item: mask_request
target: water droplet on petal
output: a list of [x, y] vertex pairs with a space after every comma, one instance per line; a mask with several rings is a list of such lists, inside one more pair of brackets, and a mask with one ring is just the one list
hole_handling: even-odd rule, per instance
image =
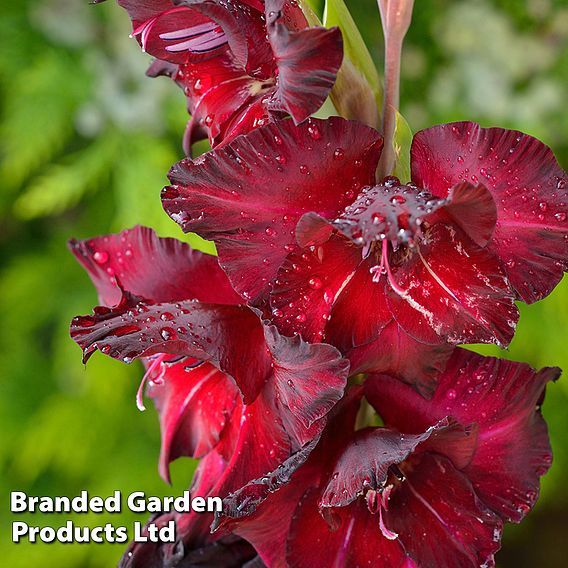
[[343, 149], [339, 147], [334, 152], [333, 156], [335, 160], [340, 160], [344, 158], [345, 154], [344, 150]]
[[321, 288], [323, 284], [321, 279], [317, 277], [316, 277], [309, 279], [308, 283], [311, 288], [316, 290]]
[[93, 257], [96, 263], [100, 265], [104, 264], [109, 261], [109, 256], [107, 252], [102, 251], [98, 251], [94, 253]]

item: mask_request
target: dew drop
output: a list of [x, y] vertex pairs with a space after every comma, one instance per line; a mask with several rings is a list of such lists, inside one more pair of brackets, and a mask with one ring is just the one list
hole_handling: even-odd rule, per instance
[[333, 156], [335, 160], [340, 160], [344, 158], [345, 154], [344, 150], [340, 147], [335, 149]]
[[323, 284], [321, 279], [317, 277], [313, 277], [315, 278], [311, 278], [308, 282], [309, 285], [312, 289], [317, 290], [321, 288]]
[[371, 216], [372, 222], [374, 225], [378, 225], [382, 223], [386, 220], [385, 216], [375, 212]]
[[308, 132], [313, 140], [318, 140], [321, 138], [321, 134], [318, 128], [315, 124], [310, 124], [308, 127]]
[[104, 264], [109, 261], [109, 256], [107, 252], [102, 251], [98, 251], [94, 253], [93, 257], [96, 263], [100, 265]]
[[403, 196], [398, 194], [391, 196], [390, 200], [392, 204], [403, 204], [406, 202], [406, 198]]

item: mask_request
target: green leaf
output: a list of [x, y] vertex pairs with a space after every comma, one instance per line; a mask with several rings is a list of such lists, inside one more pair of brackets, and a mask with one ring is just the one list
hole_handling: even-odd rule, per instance
[[396, 123], [393, 143], [395, 152], [395, 166], [392, 174], [397, 177], [404, 183], [410, 181], [411, 176], [410, 152], [413, 136], [412, 130], [406, 120], [397, 110]]
[[96, 139], [93, 143], [68, 158], [62, 163], [51, 165], [39, 176], [32, 181], [25, 192], [17, 199], [14, 205], [14, 210], [17, 216], [24, 219], [29, 219], [56, 214], [60, 213], [77, 204], [84, 195], [99, 188], [108, 180], [112, 165], [115, 160], [119, 137], [116, 133], [110, 131]]
[[310, 26], [321, 26], [321, 15], [323, 11], [324, 5], [324, 0], [299, 0], [299, 5], [307, 19]]
[[343, 0], [326, 0], [323, 18], [323, 22], [326, 27], [338, 26], [342, 33], [344, 48], [344, 62], [338, 74], [336, 84], [332, 92], [332, 99], [337, 109], [343, 116], [360, 120], [375, 127], [378, 125], [379, 110], [382, 103], [382, 91], [379, 77], [376, 67], [356, 24]]
[[87, 99], [90, 91], [90, 81], [74, 58], [62, 51], [48, 50], [44, 55], [12, 77], [9, 88], [6, 92], [6, 105], [3, 120], [0, 126], [0, 144], [3, 157], [3, 162], [0, 169], [0, 176], [7, 187], [12, 189], [18, 187], [30, 174], [55, 156], [74, 134], [74, 115], [81, 102]]
[[368, 81], [374, 93], [379, 95], [381, 91], [379, 75], [369, 52], [356, 24], [343, 0], [326, 0], [324, 11], [323, 21], [324, 26], [329, 27], [337, 26], [341, 29], [343, 36], [345, 54]]

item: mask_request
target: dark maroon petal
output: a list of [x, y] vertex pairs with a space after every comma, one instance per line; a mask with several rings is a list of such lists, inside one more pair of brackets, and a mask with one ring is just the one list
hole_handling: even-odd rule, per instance
[[328, 220], [313, 212], [310, 212], [303, 215], [298, 222], [296, 229], [296, 239], [300, 247], [304, 248], [325, 243], [331, 236], [333, 232], [333, 227]]
[[438, 387], [431, 401], [426, 401], [406, 385], [385, 376], [369, 378], [365, 384], [366, 396], [378, 411], [387, 424], [407, 432], [418, 433], [433, 421], [450, 414], [463, 424], [476, 423], [478, 430], [478, 446], [471, 462], [463, 471], [473, 483], [480, 498], [504, 519], [519, 522], [534, 505], [538, 497], [539, 479], [549, 468], [552, 457], [545, 423], [538, 408], [547, 382], [558, 378], [559, 369], [547, 368], [537, 372], [525, 364], [485, 357], [457, 348], [440, 378]]
[[211, 144], [216, 145], [222, 140], [228, 122], [242, 105], [248, 104], [255, 99], [254, 92], [261, 91], [261, 83], [247, 74], [245, 70], [228, 51], [213, 58], [201, 62], [182, 65], [173, 78], [183, 90], [188, 99], [188, 109], [195, 121], [204, 129], [208, 131]]
[[[157, 518], [151, 518], [149, 522], [154, 522], [161, 526], [172, 520], [176, 522], [176, 543], [155, 543], [151, 542], [141, 543], [131, 543], [120, 563], [120, 568], [155, 568], [159, 566], [175, 565], [182, 561], [185, 556], [206, 548], [220, 538], [216, 536], [211, 536], [209, 528], [213, 515], [209, 513], [197, 513], [193, 511], [187, 514], [169, 513], [161, 515]], [[201, 460], [197, 468], [190, 491], [191, 498], [211, 496], [214, 483], [225, 471], [226, 463], [214, 450]]]
[[175, 166], [169, 174], [173, 186], [163, 190], [162, 199], [165, 210], [186, 231], [192, 231], [216, 242], [221, 262], [238, 292], [248, 299], [254, 300], [266, 293], [280, 266], [295, 244], [295, 225], [304, 213], [312, 211], [332, 219], [351, 201], [358, 189], [373, 182], [382, 143], [376, 131], [361, 124], [335, 117], [324, 121], [312, 119], [297, 127], [289, 120], [265, 126], [234, 140], [227, 145], [206, 154], [195, 161], [185, 160]]
[[118, 0], [118, 4], [124, 8], [129, 14], [134, 23], [137, 24], [149, 20], [174, 7], [174, 4], [172, 0], [148, 0], [144, 1], [136, 0]]
[[458, 230], [439, 223], [429, 230], [413, 255], [398, 267], [393, 267], [394, 279], [398, 290], [389, 289], [389, 305], [397, 321], [406, 332], [418, 340], [432, 344], [435, 340], [432, 331], [438, 336], [453, 343], [494, 343], [506, 347], [512, 338], [518, 318], [518, 312], [506, 278], [501, 270], [496, 257], [488, 251], [473, 244]]
[[382, 490], [386, 485], [390, 467], [399, 464], [405, 460], [416, 450], [419, 445], [438, 433], [450, 427], [450, 422], [446, 419], [429, 428], [420, 434], [414, 435], [405, 434], [385, 428], [367, 428], [356, 432], [352, 440], [339, 457], [335, 464], [333, 473], [323, 492], [320, 501], [320, 507], [344, 507], [363, 495], [369, 490]]
[[[201, 513], [192, 511], [188, 514], [182, 514], [178, 516], [176, 533], [178, 540], [176, 548], [182, 548], [184, 552], [199, 549], [218, 540], [221, 535], [211, 535], [210, 526], [213, 520], [213, 513]], [[226, 471], [228, 463], [214, 450], [200, 460], [195, 473], [190, 490], [191, 498], [216, 496], [216, 484]]]
[[[481, 247], [485, 247], [493, 235], [497, 220], [497, 207], [490, 191], [483, 184], [473, 185], [467, 182], [461, 182], [452, 188], [448, 195], [448, 203], [444, 208], [445, 212], [458, 227], [475, 243]], [[432, 222], [431, 217], [426, 220]]]
[[[298, 336], [290, 338], [281, 336], [274, 328], [267, 328], [265, 333], [268, 347], [272, 356], [273, 376], [271, 380], [280, 415], [289, 434], [297, 446], [303, 446], [313, 438], [316, 432], [320, 432], [324, 425], [321, 421], [342, 397], [349, 371], [349, 364], [334, 347], [326, 344], [308, 344]], [[316, 431], [311, 427], [320, 420]]]
[[[243, 408], [238, 436], [227, 472], [219, 485], [218, 492], [223, 498], [249, 484], [228, 502], [225, 514], [236, 516], [251, 513], [267, 495], [266, 488], [269, 477], [284, 461], [284, 471], [294, 471], [310, 453], [326, 423], [324, 418], [340, 399], [344, 389], [348, 372], [348, 364], [335, 349], [327, 345], [311, 345], [303, 342], [298, 338], [282, 338], [272, 329], [267, 340], [273, 354], [274, 364], [274, 374], [253, 404]], [[262, 478], [262, 482], [248, 483]]]
[[432, 345], [419, 342], [410, 336], [393, 320], [379, 332], [377, 339], [367, 344], [348, 350], [344, 355], [351, 361], [351, 374], [374, 372], [389, 374], [413, 386], [423, 396], [430, 398], [435, 390], [439, 374], [445, 369], [446, 364], [454, 349], [453, 346], [445, 343]]
[[438, 568], [444, 566], [460, 568], [476, 568], [480, 566], [493, 566], [493, 555], [499, 549], [502, 523], [498, 516], [489, 511], [477, 497], [470, 482], [446, 457], [432, 454], [424, 454], [407, 475], [406, 479], [392, 491], [385, 514], [385, 524], [390, 530], [395, 532], [407, 551], [415, 560], [421, 568]]
[[[94, 315], [74, 319], [71, 335], [83, 349], [87, 359], [96, 348], [115, 358], [129, 359], [161, 353], [176, 354], [208, 361], [233, 378], [243, 394], [245, 406], [239, 401], [232, 415], [230, 427], [216, 447], [219, 454], [231, 459], [217, 489], [218, 494], [225, 496], [252, 480], [273, 470], [293, 453], [320, 433], [325, 424], [324, 418], [342, 396], [348, 373], [348, 363], [335, 348], [324, 344], [307, 344], [299, 338], [282, 338], [274, 328], [265, 328], [256, 314], [244, 306], [221, 306], [187, 302], [151, 305], [130, 303], [127, 298], [114, 310], [97, 308]], [[200, 441], [206, 445], [217, 441], [215, 428], [220, 429], [226, 422], [223, 403], [217, 408], [202, 408], [208, 414], [202, 418], [213, 430], [213, 439]], [[194, 439], [177, 433], [179, 438], [172, 440], [172, 451], [190, 453]], [[223, 390], [223, 377], [219, 377], [221, 384], [204, 386], [204, 392], [193, 395], [207, 397], [209, 386], [216, 392]], [[232, 398], [229, 390], [222, 395], [227, 397], [227, 412]], [[176, 415], [172, 414], [173, 426], [167, 425], [166, 432], [175, 427]], [[195, 427], [195, 420], [188, 414], [188, 418]], [[194, 405], [200, 407], [198, 399]]]
[[224, 500], [223, 514], [227, 515], [217, 524], [241, 536], [251, 543], [268, 566], [282, 566], [286, 555], [286, 544], [292, 516], [300, 499], [307, 489], [318, 485], [322, 467], [319, 463], [305, 464], [297, 470], [312, 449], [313, 443], [309, 445], [287, 460], [274, 471], [262, 478], [255, 480], [234, 494]]
[[87, 271], [97, 289], [101, 303], [111, 307], [118, 304], [122, 296], [121, 288], [135, 295], [159, 302], [174, 302], [178, 300], [195, 299], [223, 304], [237, 304], [241, 300], [232, 289], [228, 280], [218, 264], [216, 257], [193, 250], [186, 244], [171, 238], [160, 238], [149, 228], [137, 226], [119, 233], [82, 241], [71, 240], [69, 245], [72, 252]]
[[272, 54], [266, 35], [265, 25], [262, 12], [236, 1], [202, 0], [196, 3], [192, 0], [181, 0], [181, 2], [195, 7], [199, 12], [215, 21], [222, 29], [227, 39], [231, 52], [239, 63], [247, 68], [250, 73], [268, 74], [273, 67]]
[[313, 490], [306, 493], [299, 503], [292, 520], [287, 546], [287, 566], [291, 568], [312, 568], [316, 566], [355, 568], [366, 566], [383, 566], [391, 568], [416, 568], [416, 564], [406, 555], [400, 540], [389, 540], [382, 535], [377, 516], [370, 513], [361, 500], [347, 507], [334, 510], [334, 525], [333, 530], [318, 512], [318, 491]]
[[[126, 551], [118, 564], [118, 568], [153, 568], [166, 565], [166, 561], [176, 561], [181, 559], [183, 555], [175, 553], [175, 545], [168, 543], [148, 541], [146, 542], [137, 542], [131, 541]], [[148, 533], [147, 527], [149, 523], [161, 528], [167, 526], [170, 521], [175, 521], [177, 516], [175, 512], [161, 514], [158, 518], [153, 517], [149, 520], [147, 525], [142, 529], [142, 534], [147, 537]]]
[[[224, 499], [222, 515], [218, 516], [213, 526], [214, 531], [221, 526], [241, 526], [251, 530], [251, 524], [255, 524], [259, 517], [266, 518], [265, 509], [272, 509], [276, 500], [282, 506], [283, 499], [289, 500], [293, 493], [297, 500], [304, 491], [307, 477], [306, 467], [299, 470], [305, 463], [319, 440], [319, 434], [312, 441], [285, 460], [274, 469], [262, 477], [251, 481]], [[269, 497], [278, 491], [278, 499]], [[287, 508], [290, 514], [294, 511], [295, 505], [291, 508]], [[260, 514], [255, 516], [261, 505]], [[250, 520], [251, 514], [256, 518]], [[246, 522], [240, 521], [246, 517]], [[308, 470], [313, 469], [308, 466]], [[310, 483], [314, 482], [313, 478]]]
[[283, 14], [278, 5], [284, 1], [271, 1], [266, 4], [268, 34], [278, 68], [277, 87], [272, 108], [288, 111], [296, 123], [302, 122], [319, 109], [331, 91], [343, 59], [343, 44], [341, 32], [338, 28], [327, 29], [323, 28], [310, 28], [294, 31], [288, 28], [284, 22]]
[[119, 4], [126, 9], [132, 19], [133, 29], [132, 35], [137, 39], [143, 50], [162, 60], [174, 63], [184, 63], [189, 59], [202, 57], [226, 46], [229, 39], [221, 26], [202, 11], [199, 4], [193, 4], [192, 7], [175, 5], [171, 0], [159, 0], [152, 2], [139, 2], [135, 0], [119, 0]]
[[340, 237], [333, 237], [325, 244], [291, 253], [284, 261], [275, 281], [270, 297], [273, 318], [280, 331], [286, 335], [300, 334], [306, 341], [319, 342], [323, 340], [325, 328], [331, 313], [337, 295], [348, 283], [361, 260], [361, 255], [359, 250]]
[[498, 221], [490, 247], [500, 258], [519, 299], [529, 303], [539, 300], [551, 292], [568, 266], [568, 178], [557, 162], [551, 150], [535, 138], [519, 132], [494, 128], [485, 129], [474, 123], [457, 123], [433, 127], [416, 134], [412, 148], [412, 177], [415, 182], [440, 197], [445, 197], [451, 187], [463, 181], [484, 183], [492, 194], [498, 209]]
[[[367, 344], [377, 338], [381, 332], [392, 320], [392, 314], [387, 306], [384, 281], [376, 283], [372, 281], [370, 270], [371, 266], [367, 261], [363, 261], [348, 282], [334, 294], [334, 300], [330, 319], [326, 329], [326, 340], [337, 347], [343, 352], [347, 352], [355, 347]], [[346, 248], [351, 246], [345, 243]]]
[[273, 393], [270, 388], [263, 390], [251, 405], [242, 405], [241, 410], [236, 412], [233, 419], [238, 431], [230, 461], [224, 474], [216, 483], [215, 494], [224, 498], [246, 485], [252, 480], [262, 477], [274, 469], [288, 458], [293, 452], [290, 439], [286, 432], [274, 400]]
[[94, 315], [75, 318], [71, 326], [71, 336], [83, 349], [85, 361], [96, 349], [114, 358], [127, 361], [160, 353], [185, 356], [208, 361], [233, 378], [241, 390], [247, 403], [255, 399], [269, 375], [271, 359], [266, 346], [263, 327], [257, 315], [244, 306], [222, 306], [185, 301], [175, 304], [162, 303], [154, 305], [142, 303], [130, 305], [124, 303], [113, 309], [95, 309]]
[[[242, 134], [247, 134], [253, 130], [276, 120], [285, 118], [284, 113], [271, 112], [268, 108], [268, 104], [269, 96], [274, 88], [268, 85], [260, 86], [260, 92], [247, 103], [240, 108], [225, 125], [220, 144], [226, 144], [236, 137]], [[259, 87], [258, 82], [253, 88]]]
[[[353, 429], [363, 393], [362, 387], [351, 387], [342, 399], [329, 413], [325, 429], [319, 428], [311, 441], [297, 451], [291, 452], [287, 459], [279, 463], [272, 471], [266, 472], [262, 477], [254, 479], [224, 499], [223, 514], [218, 516], [215, 526], [229, 527], [251, 541], [265, 559], [273, 556], [271, 551], [275, 538], [271, 528], [264, 528], [261, 523], [270, 517], [269, 511], [279, 510], [279, 515], [292, 515], [298, 500], [307, 489], [318, 485], [322, 476], [329, 475], [327, 471], [337, 456], [352, 437]], [[281, 534], [277, 539], [283, 547], [290, 518], [287, 523], [276, 529]], [[323, 425], [323, 421], [317, 424]]]
[[165, 480], [169, 482], [169, 463], [182, 456], [189, 456], [200, 458], [213, 449], [219, 441], [222, 432], [234, 409], [239, 393], [231, 379], [207, 362], [193, 368], [189, 364], [189, 360], [169, 365], [163, 364], [164, 370], [158, 381], [150, 381], [147, 394], [153, 399], [160, 416], [162, 439], [160, 459], [160, 473]]

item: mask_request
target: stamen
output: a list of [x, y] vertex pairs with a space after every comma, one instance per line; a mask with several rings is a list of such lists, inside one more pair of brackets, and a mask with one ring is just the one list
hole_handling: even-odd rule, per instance
[[200, 53], [210, 51], [219, 47], [227, 43], [226, 37], [223, 31], [219, 27], [218, 29], [199, 36], [194, 37], [186, 41], [169, 46], [166, 46], [166, 51], [177, 53], [187, 50], [196, 53]]
[[214, 21], [207, 23], [175, 31], [163, 33], [158, 36], [164, 40], [173, 40], [188, 39], [214, 30], [219, 27]]
[[[164, 354], [157, 355], [148, 368], [142, 379], [136, 395], [136, 404], [139, 410], [143, 412], [146, 408], [143, 402], [143, 397], [145, 384], [149, 379], [151, 375], [164, 361], [164, 358], [168, 355]], [[164, 371], [163, 369], [158, 377], [151, 381], [155, 384], [161, 384], [163, 381], [163, 375]]]
[[392, 485], [387, 487], [382, 491], [380, 493], [379, 518], [379, 526], [382, 533], [384, 537], [390, 540], [394, 540], [398, 538], [399, 535], [387, 528], [384, 522], [383, 515], [383, 508], [388, 511], [388, 500], [392, 489]]
[[389, 282], [392, 288], [395, 292], [401, 296], [406, 296], [406, 291], [399, 287], [395, 280], [390, 268], [388, 260], [388, 242], [384, 239], [382, 250], [382, 263], [383, 261], [385, 266]]
[[[198, 53], [210, 51], [215, 49], [227, 43], [227, 39], [221, 27], [216, 22], [212, 21], [207, 23], [197, 25], [189, 28], [185, 28], [159, 34], [160, 39], [167, 41], [187, 40], [165, 47], [166, 50], [175, 53], [187, 50]], [[150, 34], [157, 21], [165, 16], [188, 9], [184, 7], [175, 7], [160, 14], [144, 22], [132, 31], [131, 38], [140, 35], [140, 41], [143, 52], [146, 52]]]
[[388, 246], [386, 240], [383, 240], [382, 249], [381, 260], [379, 265], [374, 266], [370, 269], [370, 273], [373, 275], [372, 282], [377, 283], [380, 281], [381, 275], [386, 274], [385, 261], [385, 256], [384, 252], [385, 246]]

